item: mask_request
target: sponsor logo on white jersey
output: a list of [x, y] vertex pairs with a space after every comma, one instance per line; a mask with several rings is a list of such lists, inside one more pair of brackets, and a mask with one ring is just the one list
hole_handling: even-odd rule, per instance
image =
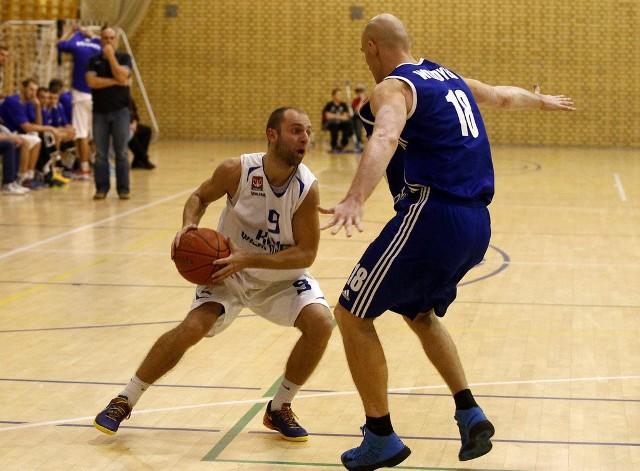
[[253, 176], [251, 182], [253, 191], [263, 191], [263, 177], [261, 176]]
[[265, 196], [264, 190], [263, 187], [263, 177], [261, 176], [253, 176], [251, 179], [251, 195], [258, 196]]

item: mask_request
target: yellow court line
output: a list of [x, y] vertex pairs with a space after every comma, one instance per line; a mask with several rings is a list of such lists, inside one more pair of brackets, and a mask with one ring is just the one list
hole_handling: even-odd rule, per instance
[[172, 200], [183, 195], [192, 193], [194, 189], [189, 189], [160, 199], [155, 201], [135, 208], [116, 215], [105, 218], [73, 229], [64, 233], [58, 234], [50, 237], [10, 251], [0, 254], [0, 260], [2, 260], [27, 251], [33, 248], [67, 237], [76, 233], [126, 217]]
[[[192, 193], [194, 188], [173, 194], [155, 201], [124, 212], [119, 214], [77, 227], [71, 230], [4, 253], [0, 254], [0, 260], [14, 256], [28, 251], [32, 249], [69, 236], [97, 226], [102, 224], [124, 218], [153, 207], [183, 196]], [[16, 300], [22, 299], [27, 295], [42, 289], [46, 285], [43, 284], [30, 287], [4, 298], [0, 298], [0, 307], [4, 306]], [[51, 281], [62, 281], [82, 271], [111, 259], [114, 255], [108, 255], [102, 257], [95, 261], [69, 272], [54, 277]]]
[[148, 235], [141, 240], [124, 248], [124, 250], [115, 254], [104, 255], [91, 262], [63, 273], [55, 276], [41, 283], [21, 290], [6, 297], [0, 298], [0, 308], [41, 290], [53, 283], [64, 281], [78, 274], [129, 252], [133, 252], [152, 241], [166, 236], [166, 232], [157, 231]]

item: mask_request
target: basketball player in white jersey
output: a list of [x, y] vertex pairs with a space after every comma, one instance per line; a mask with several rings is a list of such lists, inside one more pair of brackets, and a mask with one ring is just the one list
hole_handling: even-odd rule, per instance
[[210, 177], [187, 199], [183, 213], [183, 227], [176, 235], [172, 248], [172, 256], [183, 234], [197, 227], [208, 205], [223, 197], [228, 202], [220, 217], [218, 229], [227, 238], [232, 255], [214, 262], [222, 267], [212, 276], [211, 284], [198, 286], [189, 313], [181, 323], [158, 339], [129, 383], [95, 419], [94, 426], [106, 434], [115, 434], [122, 421], [130, 416], [131, 410], [145, 390], [175, 366], [187, 350], [206, 336], [215, 336], [230, 325], [243, 308], [248, 308], [260, 316], [276, 324], [298, 328], [302, 334], [287, 360], [283, 382], [266, 409], [263, 422], [266, 427], [279, 431], [282, 437], [291, 441], [307, 441], [307, 431], [298, 424], [291, 408], [292, 399], [314, 370], [323, 355], [332, 331], [332, 315], [317, 281], [306, 271], [316, 257], [320, 237], [318, 212], [319, 194], [316, 178], [302, 162], [310, 142], [311, 122], [303, 111], [293, 108], [280, 108], [272, 113], [267, 124], [268, 149], [266, 153], [247, 154], [221, 163]]

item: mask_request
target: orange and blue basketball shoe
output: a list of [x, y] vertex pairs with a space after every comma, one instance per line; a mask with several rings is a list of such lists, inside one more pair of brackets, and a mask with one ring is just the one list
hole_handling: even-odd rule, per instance
[[111, 435], [116, 433], [122, 421], [127, 419], [130, 417], [132, 408], [125, 396], [118, 396], [110, 401], [107, 407], [97, 415], [94, 421], [94, 427], [104, 433]]
[[263, 424], [269, 429], [278, 431], [285, 440], [300, 442], [308, 440], [308, 434], [306, 430], [298, 424], [296, 416], [291, 409], [291, 403], [284, 403], [281, 410], [271, 410], [271, 401], [268, 402], [263, 419]]

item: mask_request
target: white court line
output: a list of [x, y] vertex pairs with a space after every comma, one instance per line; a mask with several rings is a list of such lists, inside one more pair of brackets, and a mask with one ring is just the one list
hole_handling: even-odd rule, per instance
[[614, 180], [619, 194], [622, 201], [625, 202], [627, 201], [627, 197], [625, 192], [624, 187], [618, 173], [614, 173]]
[[76, 228], [71, 230], [39, 241], [10, 251], [0, 255], [0, 260], [10, 257], [17, 254], [22, 253], [45, 244], [58, 240], [108, 222], [116, 220], [147, 209], [171, 200], [188, 193], [192, 193], [195, 189], [190, 189], [161, 199], [151, 203], [130, 210], [114, 216], [110, 217], [88, 224]]
[[[614, 377], [603, 377], [569, 378], [514, 381], [505, 381], [473, 383], [469, 387], [504, 385], [533, 384], [598, 381], [627, 380], [639, 380], [640, 376], [618, 376]], [[160, 412], [165, 412], [221, 406], [267, 403], [272, 397], [260, 397], [262, 398], [234, 401], [228, 401], [162, 408], [150, 409], [135, 411], [130, 415], [146, 414]], [[66, 424], [76, 422], [93, 421], [94, 416], [80, 417], [52, 421], [23, 424], [0, 428], [0, 432], [4, 432], [51, 425]], [[296, 399], [352, 395], [358, 394], [356, 390], [352, 391], [332, 392], [300, 395]], [[444, 384], [439, 385], [421, 386], [389, 389], [389, 392], [397, 392], [430, 389], [445, 389], [448, 387]]]
[[[549, 262], [527, 261], [515, 261], [512, 259], [507, 263], [511, 266], [523, 265], [546, 266], [562, 266], [595, 267], [636, 267], [640, 266], [640, 263], [619, 263], [597, 262]], [[481, 265], [501, 265], [506, 262], [492, 260], [494, 261], [484, 261]]]

